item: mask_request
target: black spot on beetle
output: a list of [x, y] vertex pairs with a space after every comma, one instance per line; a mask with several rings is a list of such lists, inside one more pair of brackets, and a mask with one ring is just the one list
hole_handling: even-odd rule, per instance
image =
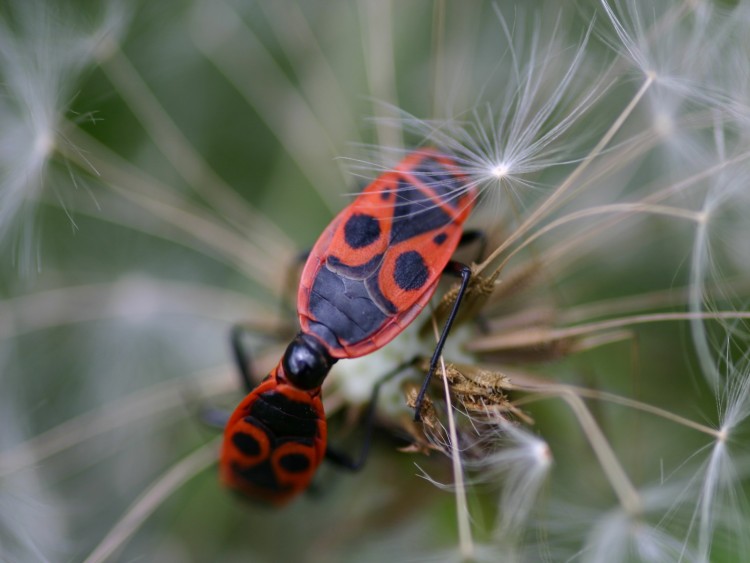
[[444, 232], [442, 232], [433, 237], [433, 242], [438, 245], [441, 245], [447, 238], [447, 234]]
[[379, 221], [374, 216], [363, 214], [353, 214], [347, 221], [344, 227], [344, 233], [346, 242], [351, 248], [356, 249], [367, 247], [375, 242], [379, 239], [381, 232]]
[[232, 442], [242, 454], [249, 456], [256, 456], [262, 451], [259, 443], [255, 437], [249, 434], [242, 432], [235, 432], [232, 437]]
[[280, 466], [285, 470], [292, 473], [299, 473], [307, 471], [310, 467], [310, 460], [308, 456], [300, 453], [293, 453], [282, 456], [279, 460]]
[[281, 492], [290, 488], [280, 485], [277, 480], [276, 476], [270, 463], [267, 460], [256, 465], [245, 467], [240, 464], [233, 462], [231, 467], [234, 474], [245, 481], [254, 486], [272, 492]]
[[422, 256], [419, 252], [411, 250], [403, 253], [397, 257], [393, 276], [396, 283], [402, 290], [417, 290], [423, 287], [427, 281], [429, 276], [429, 271]]

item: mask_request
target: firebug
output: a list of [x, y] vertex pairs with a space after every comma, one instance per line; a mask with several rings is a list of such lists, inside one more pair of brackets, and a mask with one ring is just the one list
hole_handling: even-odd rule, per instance
[[[340, 359], [360, 357], [383, 347], [416, 318], [430, 300], [444, 272], [460, 275], [462, 282], [454, 306], [439, 339], [417, 401], [415, 419], [419, 420], [420, 406], [470, 278], [470, 268], [452, 261], [452, 257], [464, 234], [463, 226], [475, 203], [477, 192], [453, 159], [432, 149], [420, 149], [409, 154], [394, 169], [379, 176], [329, 224], [310, 252], [302, 272], [297, 301], [300, 329], [276, 367], [237, 407], [226, 424], [220, 463], [221, 478], [228, 486], [251, 497], [281, 505], [307, 488], [324, 457], [352, 468], [358, 464], [327, 448], [327, 428], [320, 387], [334, 364]], [[236, 358], [245, 382], [251, 382], [249, 357], [240, 345], [239, 331], [235, 331], [233, 340]]]

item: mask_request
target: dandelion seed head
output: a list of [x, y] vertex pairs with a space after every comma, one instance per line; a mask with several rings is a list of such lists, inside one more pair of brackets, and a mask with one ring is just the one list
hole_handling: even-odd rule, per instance
[[709, 211], [704, 211], [696, 214], [695, 218], [697, 223], [701, 225], [705, 225], [709, 223], [711, 216], [711, 215]]
[[[705, 220], [699, 222], [694, 238], [692, 255], [690, 309], [696, 312], [706, 312], [731, 305], [736, 310], [747, 310], [747, 299], [726, 286], [726, 279], [745, 278], [749, 273], [750, 253], [746, 242], [750, 236], [747, 219], [750, 208], [747, 186], [748, 172], [745, 155], [741, 153], [736, 157], [722, 159], [717, 166], [721, 168], [720, 173], [711, 178], [698, 215]], [[747, 334], [745, 322], [711, 321], [696, 319], [691, 322], [692, 336], [701, 364], [701, 373], [717, 393], [722, 416], [731, 415], [726, 421], [745, 409], [733, 410], [730, 405], [747, 405], [742, 383], [745, 360], [734, 363], [730, 351], [736, 338], [744, 340]], [[716, 291], [708, 291], [711, 286], [717, 287]], [[737, 420], [746, 418], [744, 413]]]
[[489, 174], [493, 177], [499, 180], [505, 178], [508, 174], [510, 170], [509, 166], [503, 162], [496, 165], [490, 169]]
[[737, 463], [729, 449], [730, 443], [722, 433], [710, 447], [703, 450], [710, 454], [696, 467], [692, 465], [681, 468], [687, 476], [680, 479], [673, 477], [671, 486], [667, 488], [672, 491], [668, 511], [661, 519], [666, 523], [681, 522], [680, 531], [685, 553], [693, 553], [690, 560], [705, 561], [711, 559], [712, 546], [717, 537], [722, 536], [737, 546], [737, 554], [746, 552], [750, 543], [745, 535], [747, 501], [742, 488], [742, 480], [747, 477], [747, 467]]
[[53, 132], [49, 130], [42, 131], [37, 134], [34, 144], [33, 154], [35, 159], [41, 161], [45, 160], [50, 156], [54, 149], [55, 143], [55, 138]]
[[552, 453], [549, 447], [546, 442], [540, 440], [533, 449], [537, 463], [537, 466], [543, 469], [548, 469], [552, 465], [553, 459]]
[[604, 513], [593, 512], [590, 516], [595, 515], [584, 546], [581, 551], [582, 560], [594, 562], [606, 560], [614, 563], [634, 560], [654, 563], [677, 560], [694, 561], [694, 555], [683, 537], [670, 531], [669, 527], [662, 524], [658, 519], [664, 508], [664, 504], [672, 500], [658, 490], [650, 491], [641, 491], [644, 504], [640, 513], [633, 514], [619, 506]]
[[[739, 362], [728, 362], [726, 366], [726, 372], [720, 395], [717, 398], [720, 422], [720, 435], [725, 442], [729, 434], [737, 428], [750, 417], [750, 354], [746, 354]], [[727, 346], [731, 346], [731, 338], [727, 338]]]
[[674, 133], [675, 129], [675, 125], [672, 116], [665, 113], [660, 113], [654, 116], [654, 128], [657, 134], [663, 137], [670, 137]]
[[[337, 363], [328, 378], [328, 384], [337, 388], [347, 401], [353, 404], [364, 404], [370, 399], [374, 385], [387, 373], [407, 361], [409, 351], [422, 346], [413, 331], [405, 331], [400, 337], [374, 353]], [[379, 401], [379, 407], [389, 414], [393, 414], [404, 411], [404, 403], [403, 396], [399, 389], [400, 379], [396, 379], [386, 383]]]
[[122, 26], [124, 7], [114, 8], [115, 2], [102, 3], [102, 13], [92, 27], [80, 25], [77, 14], [64, 6], [35, 2], [12, 2], [0, 16], [0, 81], [2, 92], [0, 99], [0, 243], [4, 243], [7, 235], [16, 247], [12, 253], [14, 264], [25, 275], [40, 267], [32, 255], [35, 244], [34, 208], [46, 186], [53, 184], [55, 193], [60, 199], [60, 187], [76, 182], [65, 175], [50, 181], [50, 175], [56, 173], [50, 164], [60, 139], [61, 125], [67, 117], [81, 77], [86, 69], [95, 64], [93, 38], [104, 29], [111, 31]]
[[122, 37], [131, 21], [132, 15], [124, 4], [119, 2], [108, 2], [104, 5], [105, 13], [102, 17], [100, 22], [87, 37], [87, 43], [85, 47], [86, 52], [95, 60], [100, 63], [109, 59], [118, 47]]
[[[587, 49], [591, 28], [587, 29], [577, 40], [575, 47], [563, 46], [568, 39], [562, 29], [561, 19], [546, 24], [536, 21], [530, 34], [511, 26], [497, 10], [498, 22], [497, 40], [508, 68], [489, 76], [470, 110], [446, 108], [447, 118], [426, 120], [390, 106], [389, 113], [396, 114], [398, 118], [377, 119], [379, 123], [412, 133], [419, 139], [416, 143], [432, 146], [452, 156], [469, 179], [469, 187], [478, 187], [480, 191], [495, 199], [495, 209], [510, 209], [501, 199], [507, 194], [523, 202], [528, 202], [543, 193], [540, 175], [556, 167], [569, 165], [581, 157], [584, 145], [597, 133], [594, 124], [570, 134], [606, 89], [600, 73], [593, 69]], [[378, 153], [401, 152], [399, 148], [379, 147]]]
[[540, 437], [497, 415], [491, 415], [484, 421], [474, 420], [484, 453], [476, 459], [465, 459], [465, 466], [472, 471], [474, 482], [503, 483], [498, 502], [500, 516], [495, 528], [495, 537], [506, 539], [515, 535], [525, 526], [537, 502], [539, 493], [548, 476], [553, 464], [553, 456], [548, 444]]
[[727, 440], [729, 436], [729, 431], [730, 429], [726, 427], [723, 427], [719, 429], [717, 437], [717, 442], [721, 443], [722, 444], [726, 443]]
[[704, 3], [699, 7], [681, 3], [659, 1], [646, 4], [633, 0], [601, 0], [601, 5], [611, 26], [610, 32], [603, 35], [603, 40], [641, 72], [643, 77], [669, 92], [686, 100], [698, 101], [720, 107], [725, 97], [704, 78], [713, 70], [715, 57], [721, 56], [722, 41], [715, 38], [725, 36], [732, 22], [723, 16], [719, 10], [710, 8]]

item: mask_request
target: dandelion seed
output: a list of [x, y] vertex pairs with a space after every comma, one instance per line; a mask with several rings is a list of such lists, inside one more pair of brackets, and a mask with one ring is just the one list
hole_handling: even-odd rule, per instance
[[750, 355], [745, 354], [739, 366], [729, 365], [725, 384], [722, 387], [722, 395], [717, 397], [720, 423], [718, 437], [704, 466], [697, 472], [695, 480], [699, 487], [699, 493], [693, 517], [698, 521], [698, 551], [706, 560], [710, 559], [711, 551], [717, 528], [724, 525], [727, 529], [726, 533], [734, 536], [733, 540], [747, 549], [750, 542], [740, 531], [745, 524], [741, 515], [747, 511], [748, 504], [740, 484], [744, 476], [743, 469], [738, 468], [730, 448], [732, 439], [742, 423], [750, 416], [750, 372], [748, 368]]
[[542, 439], [521, 428], [499, 418], [495, 418], [494, 423], [483, 427], [488, 434], [484, 447], [491, 448], [489, 452], [476, 461], [466, 464], [477, 472], [477, 479], [489, 483], [504, 483], [498, 505], [499, 520], [495, 526], [495, 535], [499, 540], [515, 537], [526, 524], [538, 500], [539, 494], [552, 469], [553, 458], [548, 444]]
[[[94, 63], [94, 45], [89, 34], [79, 35], [74, 15], [65, 9], [38, 3], [15, 2], [10, 4], [4, 14], [0, 15], [0, 79], [3, 95], [0, 103], [0, 241], [14, 231], [19, 251], [16, 265], [26, 272], [32, 259], [29, 254], [34, 232], [33, 209], [47, 181], [51, 159], [59, 142], [60, 123], [69, 109], [77, 83], [83, 72]], [[114, 20], [120, 15], [106, 10], [97, 29], [114, 29]]]
[[510, 169], [506, 163], [500, 163], [490, 169], [489, 173], [493, 176], [499, 180], [503, 179], [509, 172]]
[[[527, 39], [522, 33], [514, 37], [500, 12], [496, 10], [499, 23], [498, 35], [509, 55], [509, 69], [492, 77], [500, 83], [489, 82], [481, 88], [482, 98], [474, 101], [477, 109], [443, 120], [423, 120], [400, 110], [398, 119], [379, 119], [378, 123], [406, 129], [455, 158], [463, 170], [472, 180], [467, 188], [478, 185], [494, 200], [487, 204], [497, 209], [507, 208], [496, 188], [501, 187], [524, 204], [532, 197], [540, 196], [542, 184], [534, 177], [541, 172], [578, 161], [581, 148], [593, 133], [592, 127], [576, 135], [568, 135], [607, 87], [596, 73], [585, 83], [580, 76], [589, 73], [587, 47], [591, 31], [590, 26], [574, 48], [562, 48], [561, 18], [556, 19], [546, 29], [536, 20], [531, 37]], [[353, 169], [372, 170], [372, 165], [356, 162]]]
[[727, 17], [716, 6], [706, 2], [696, 4], [667, 2], [658, 2], [645, 6], [634, 0], [615, 1], [601, 0], [601, 4], [616, 36], [604, 35], [604, 40], [609, 44], [636, 68], [660, 87], [672, 93], [672, 104], [664, 103], [663, 107], [679, 108], [685, 100], [695, 100], [718, 106], [726, 99], [726, 95], [706, 78], [715, 70], [713, 62], [724, 47], [723, 39], [732, 35], [733, 20]]
[[693, 560], [689, 553], [685, 552], [684, 547], [679, 538], [673, 536], [656, 526], [650, 525], [642, 520], [634, 519], [628, 515], [616, 511], [604, 516], [594, 527], [580, 558], [584, 561], [596, 562], [606, 560], [614, 563], [634, 560], [657, 563], [665, 561], [683, 559], [688, 561]]

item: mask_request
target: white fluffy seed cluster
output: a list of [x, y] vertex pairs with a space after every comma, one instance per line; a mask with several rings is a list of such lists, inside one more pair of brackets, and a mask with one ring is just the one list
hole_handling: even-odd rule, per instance
[[[75, 5], [9, 0], [0, 11], [0, 420], [0, 560], [273, 560], [279, 558], [381, 561], [385, 552], [400, 560], [694, 561], [743, 560], [750, 551], [745, 493], [750, 477], [743, 441], [750, 413], [750, 338], [747, 324], [750, 270], [750, 3], [745, 0], [604, 0], [535, 8], [531, 3], [306, 0], [218, 2], [192, 0], [161, 7], [112, 1]], [[214, 455], [216, 433], [200, 426], [200, 413], [239, 398], [226, 341], [227, 326], [242, 321], [253, 331], [252, 360], [263, 372], [277, 359], [294, 312], [280, 311], [286, 268], [345, 204], [340, 194], [354, 192], [422, 145], [446, 152], [481, 194], [469, 224], [488, 233], [484, 256], [460, 255], [493, 290], [472, 303], [478, 316], [454, 328], [442, 355], [467, 377], [449, 409], [437, 383], [430, 391], [439, 446], [452, 460], [420, 456], [432, 445], [410, 421], [404, 384], [420, 384], [421, 370], [409, 369], [382, 389], [379, 422], [416, 442], [411, 452], [380, 456], [356, 478], [321, 471], [320, 500], [303, 499], [282, 514], [238, 509], [223, 496], [207, 466]], [[440, 307], [445, 283], [423, 315], [381, 351], [337, 364], [323, 390], [333, 415], [367, 402], [379, 377], [410, 359], [431, 356], [435, 337], [418, 331]], [[504, 389], [472, 388], [471, 371], [496, 375]], [[455, 499], [415, 481], [413, 461]]]

